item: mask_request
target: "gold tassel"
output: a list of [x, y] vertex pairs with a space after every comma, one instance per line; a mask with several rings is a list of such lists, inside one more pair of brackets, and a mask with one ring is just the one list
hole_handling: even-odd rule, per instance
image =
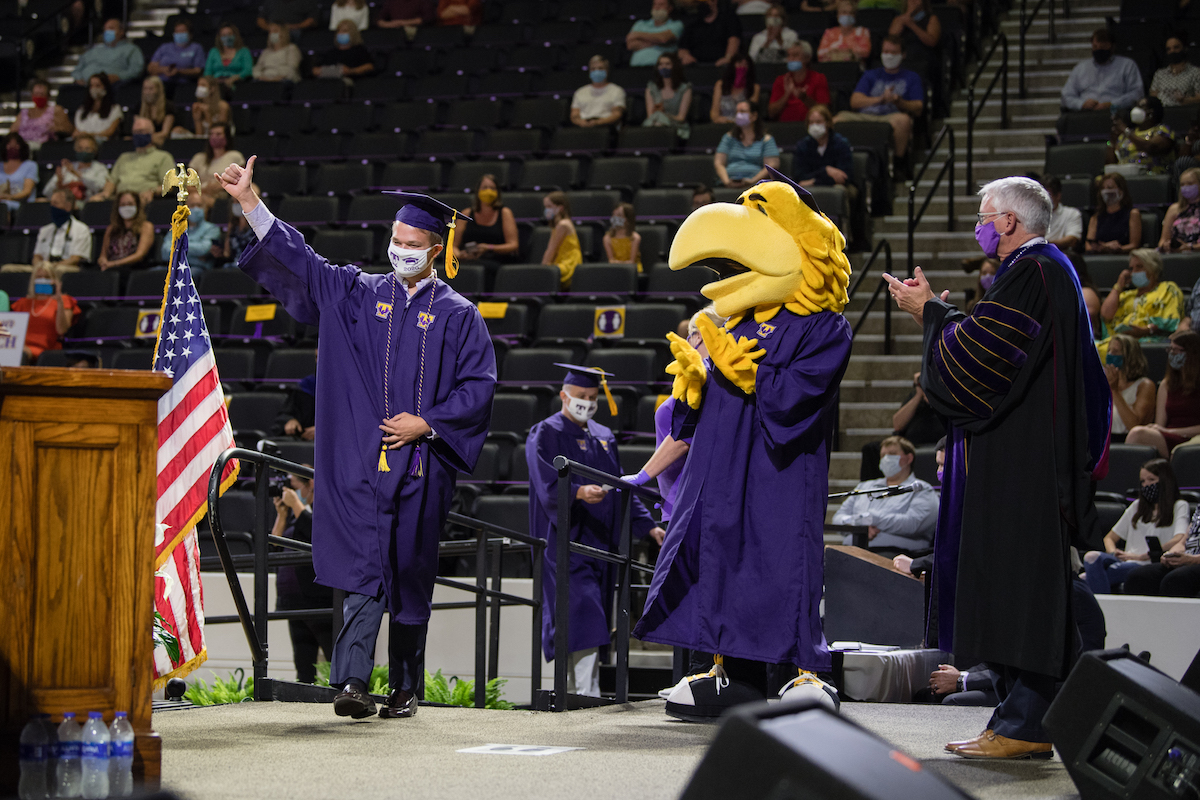
[[600, 379], [603, 390], [607, 400], [611, 417], [616, 417], [618, 411], [617, 406], [608, 386], [605, 376], [602, 374]]
[[448, 278], [452, 279], [456, 277], [458, 269], [458, 260], [454, 254], [454, 242], [456, 225], [457, 211], [455, 211], [451, 221], [448, 225], [448, 233], [446, 241], [446, 252], [445, 267]]
[[386, 443], [381, 446], [381, 451], [379, 459], [378, 470], [380, 472], [391, 472], [386, 458], [387, 450]]

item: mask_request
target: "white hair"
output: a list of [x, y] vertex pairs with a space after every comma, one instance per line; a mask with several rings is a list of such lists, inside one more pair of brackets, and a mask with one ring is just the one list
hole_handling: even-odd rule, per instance
[[804, 53], [806, 58], [811, 61], [813, 57], [813, 49], [811, 44], [807, 41], [803, 39], [799, 39], [791, 46], [800, 48]]
[[1036, 236], [1044, 236], [1048, 230], [1053, 208], [1051, 199], [1045, 188], [1039, 182], [1023, 177], [1008, 177], [989, 182], [977, 192], [984, 202], [990, 201], [994, 211], [1013, 213], [1028, 232]]
[[702, 316], [707, 316], [718, 328], [723, 327], [728, 318], [717, 315], [714, 304], [709, 304], [693, 315], [689, 322], [688, 329], [688, 336], [690, 337], [698, 333], [698, 319]]

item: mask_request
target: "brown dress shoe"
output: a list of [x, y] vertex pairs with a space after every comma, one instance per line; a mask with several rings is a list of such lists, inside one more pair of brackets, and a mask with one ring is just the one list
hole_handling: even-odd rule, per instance
[[1026, 758], [1049, 759], [1053, 757], [1053, 749], [1050, 743], [1031, 742], [1007, 738], [990, 731], [974, 742], [960, 746], [952, 752], [958, 756], [975, 759], [1021, 759]]
[[414, 694], [400, 689], [394, 689], [390, 693], [386, 702], [379, 710], [379, 717], [384, 718], [409, 718], [416, 714], [418, 706], [418, 700]]
[[340, 693], [334, 698], [334, 711], [337, 716], [349, 716], [355, 719], [361, 719], [372, 716], [376, 713], [376, 705], [370, 694], [355, 682], [351, 682], [346, 684]]
[[944, 749], [948, 752], [954, 752], [959, 748], [963, 746], [975, 743], [992, 733], [992, 729], [987, 729], [977, 736], [971, 739], [952, 742], [946, 744]]

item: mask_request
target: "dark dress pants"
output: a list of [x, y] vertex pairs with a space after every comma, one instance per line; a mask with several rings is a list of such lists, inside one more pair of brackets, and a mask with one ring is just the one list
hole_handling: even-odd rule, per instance
[[[343, 605], [343, 626], [334, 645], [331, 669], [331, 685], [340, 688], [352, 679], [358, 680], [368, 687], [374, 663], [374, 653], [379, 627], [387, 608], [382, 595], [375, 597], [347, 592]], [[391, 623], [389, 627], [389, 684], [392, 689], [400, 689], [414, 694], [423, 700], [424, 656], [428, 624], [410, 625]]]

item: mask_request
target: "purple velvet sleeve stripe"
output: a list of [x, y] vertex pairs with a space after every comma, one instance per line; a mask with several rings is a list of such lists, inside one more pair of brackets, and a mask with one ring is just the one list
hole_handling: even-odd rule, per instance
[[987, 393], [1005, 394], [1011, 386], [1011, 378], [999, 370], [1005, 369], [1003, 363], [992, 357], [985, 351], [972, 345], [970, 340], [963, 336], [960, 325], [949, 325], [943, 332], [942, 342], [953, 361], [957, 365], [976, 383]]
[[988, 328], [1004, 338], [1011, 341], [1020, 342], [1019, 337], [1001, 332], [1007, 330], [1028, 340], [1036, 338], [1041, 329], [1041, 325], [1033, 318], [1022, 312], [992, 301], [982, 301], [976, 305], [972, 315], [979, 319], [997, 323], [988, 324]]
[[971, 381], [965, 370], [954, 361], [953, 355], [947, 352], [944, 337], [933, 350], [932, 357], [940, 378], [949, 393], [962, 408], [981, 418], [991, 417], [993, 408], [965, 383], [964, 379], [970, 383], [977, 385], [975, 381]]
[[[969, 317], [960, 324], [960, 336], [963, 341], [988, 353], [995, 359], [1013, 368], [1020, 368], [1026, 360], [1026, 354], [1021, 348], [991, 330], [987, 326], [997, 324], [990, 320], [980, 321], [973, 317]], [[1000, 327], [1001, 331], [1012, 334], [1012, 328]]]

